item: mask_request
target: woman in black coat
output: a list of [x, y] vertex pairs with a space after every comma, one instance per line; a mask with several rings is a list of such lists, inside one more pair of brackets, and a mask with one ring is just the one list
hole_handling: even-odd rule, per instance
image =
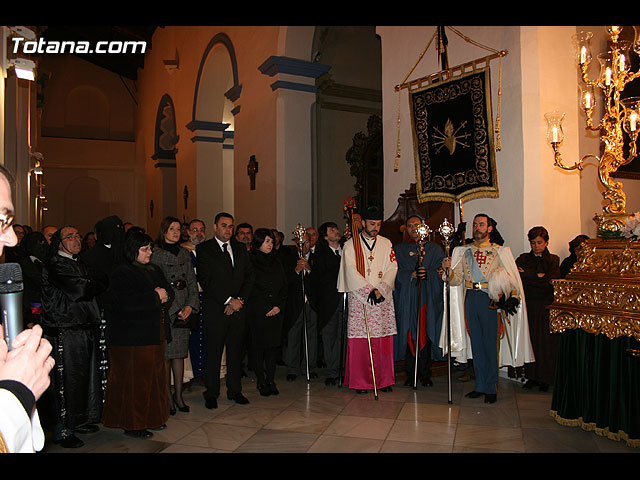
[[549, 234], [544, 227], [539, 226], [531, 229], [528, 233], [528, 237], [531, 247], [531, 252], [521, 254], [515, 262], [520, 273], [525, 295], [531, 343], [536, 359], [535, 363], [525, 364], [525, 375], [528, 379], [523, 388], [529, 389], [537, 385], [541, 391], [546, 391], [549, 385], [553, 384], [554, 380], [558, 342], [558, 334], [551, 334], [549, 328], [549, 312], [546, 307], [552, 303], [554, 299], [552, 280], [560, 278], [559, 257], [550, 253], [548, 249]]
[[169, 416], [169, 400], [165, 360], [165, 338], [170, 334], [164, 313], [173, 300], [173, 292], [159, 267], [149, 262], [152, 251], [152, 240], [148, 235], [135, 231], [125, 235], [124, 254], [126, 262], [115, 269], [110, 276], [108, 296], [109, 310], [107, 321], [107, 340], [109, 356], [109, 368], [102, 422], [105, 426], [124, 429], [126, 435], [141, 438], [151, 437], [152, 433], [146, 429], [163, 428]]
[[259, 228], [254, 233], [250, 255], [255, 277], [255, 282], [250, 296], [247, 302], [247, 316], [251, 341], [251, 346], [254, 356], [258, 389], [263, 396], [279, 394], [274, 381], [276, 365], [277, 349], [281, 345], [283, 318], [283, 312], [286, 301], [288, 282], [282, 265], [273, 251], [275, 240], [271, 229]]

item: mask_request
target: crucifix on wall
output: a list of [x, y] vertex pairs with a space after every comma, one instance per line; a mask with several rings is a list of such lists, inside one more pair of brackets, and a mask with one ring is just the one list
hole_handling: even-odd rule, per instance
[[256, 187], [255, 182], [256, 173], [258, 172], [258, 163], [255, 158], [255, 155], [251, 155], [250, 158], [249, 162], [247, 166], [247, 173], [250, 178], [250, 190], [255, 190]]

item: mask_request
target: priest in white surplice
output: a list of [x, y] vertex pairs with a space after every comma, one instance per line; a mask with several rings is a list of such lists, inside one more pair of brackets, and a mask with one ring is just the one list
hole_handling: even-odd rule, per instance
[[[343, 247], [343, 253], [337, 286], [339, 292], [348, 292], [348, 306], [347, 349], [344, 384], [360, 393], [364, 393], [374, 388], [371, 361], [373, 357], [373, 372], [375, 376], [375, 387], [381, 391], [391, 391], [391, 385], [395, 384], [393, 345], [393, 337], [396, 333], [395, 313], [392, 293], [398, 268], [391, 242], [386, 238], [378, 235], [382, 222], [381, 214], [374, 206], [362, 213], [362, 231], [355, 237], [348, 240]], [[367, 322], [371, 347], [370, 351], [367, 333]]]

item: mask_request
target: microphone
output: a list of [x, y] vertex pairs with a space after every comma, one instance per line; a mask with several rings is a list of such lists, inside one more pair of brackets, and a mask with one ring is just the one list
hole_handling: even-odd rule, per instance
[[24, 329], [23, 320], [23, 305], [22, 300], [24, 287], [21, 266], [17, 263], [0, 264], [0, 308], [1, 314], [0, 321], [3, 323], [5, 340], [9, 349], [13, 349], [11, 345], [16, 336]]

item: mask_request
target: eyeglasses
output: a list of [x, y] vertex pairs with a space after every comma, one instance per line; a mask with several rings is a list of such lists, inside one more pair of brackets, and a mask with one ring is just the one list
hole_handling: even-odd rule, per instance
[[6, 233], [11, 226], [15, 218], [13, 214], [0, 214], [0, 230], [2, 233]]

